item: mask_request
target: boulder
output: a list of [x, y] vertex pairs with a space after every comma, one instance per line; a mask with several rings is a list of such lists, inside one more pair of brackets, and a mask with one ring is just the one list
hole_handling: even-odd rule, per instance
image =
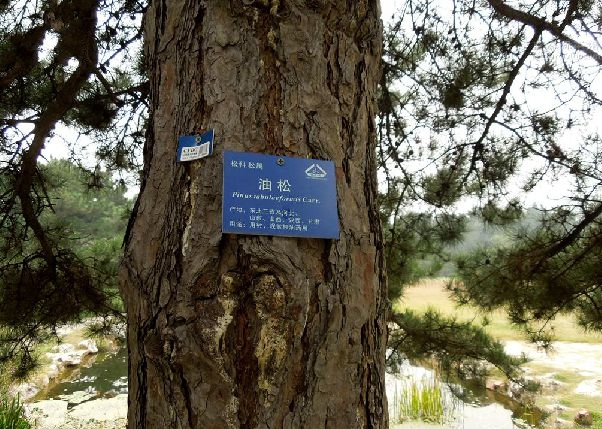
[[70, 353], [75, 351], [75, 346], [71, 344], [67, 343], [63, 343], [53, 348], [60, 354], [65, 354]]
[[54, 400], [44, 400], [33, 403], [25, 404], [24, 403], [25, 413], [30, 421], [36, 421], [36, 428], [45, 429], [55, 428], [65, 422], [67, 414], [67, 408], [68, 404], [66, 401]]
[[73, 345], [67, 343], [58, 345], [55, 349], [57, 353], [47, 353], [47, 355], [58, 368], [79, 366], [82, 362], [82, 358], [88, 355], [98, 353], [98, 348], [94, 340], [89, 339], [80, 342], [77, 348]]
[[36, 395], [39, 391], [38, 387], [31, 383], [22, 383], [18, 385], [12, 386], [9, 390], [10, 396], [19, 397], [22, 402], [29, 399]]
[[85, 402], [72, 408], [69, 412], [69, 416], [74, 419], [83, 420], [112, 421], [127, 417], [127, 408], [128, 410], [127, 400], [128, 394], [120, 394], [114, 397], [99, 399]]
[[60, 371], [59, 367], [54, 363], [51, 363], [47, 368], [47, 369], [46, 373], [50, 381], [51, 380], [55, 378], [59, 375]]
[[57, 356], [55, 361], [65, 367], [71, 367], [80, 365], [85, 351], [77, 351], [70, 353], [60, 354]]
[[488, 390], [499, 391], [505, 391], [507, 387], [507, 383], [502, 380], [490, 379], [486, 381], [486, 387]]
[[98, 353], [98, 348], [94, 340], [92, 339], [87, 339], [82, 341], [78, 344], [78, 349], [87, 351], [86, 352], [86, 354], [94, 354]]
[[591, 412], [584, 408], [581, 408], [577, 413], [574, 418], [574, 422], [583, 426], [591, 426], [593, 423], [593, 416]]

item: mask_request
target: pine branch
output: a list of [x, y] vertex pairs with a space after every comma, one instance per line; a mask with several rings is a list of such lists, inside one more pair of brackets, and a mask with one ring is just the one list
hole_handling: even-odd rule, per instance
[[563, 33], [564, 28], [572, 19], [577, 10], [577, 0], [571, 0], [566, 16], [561, 25], [550, 22], [544, 19], [516, 9], [508, 5], [502, 0], [488, 0], [488, 2], [494, 9], [499, 14], [509, 19], [520, 22], [531, 27], [537, 32], [546, 31], [561, 41], [565, 42], [577, 50], [585, 54], [602, 66], [602, 55], [589, 48]]

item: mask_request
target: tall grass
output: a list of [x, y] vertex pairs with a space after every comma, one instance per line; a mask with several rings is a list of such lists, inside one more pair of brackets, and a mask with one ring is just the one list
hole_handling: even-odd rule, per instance
[[24, 418], [24, 409], [18, 397], [9, 398], [6, 394], [5, 395], [0, 396], [0, 429], [31, 429], [31, 424]]
[[452, 416], [455, 409], [457, 400], [444, 390], [443, 384], [435, 377], [426, 377], [419, 381], [413, 379], [403, 384], [400, 393], [396, 390], [394, 399], [397, 418], [401, 422], [409, 420], [419, 420], [434, 423], [443, 423]]

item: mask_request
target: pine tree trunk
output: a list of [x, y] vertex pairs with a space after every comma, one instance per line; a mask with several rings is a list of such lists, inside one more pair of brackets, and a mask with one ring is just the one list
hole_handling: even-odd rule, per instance
[[[129, 428], [388, 428], [384, 382], [384, 351], [386, 343], [386, 290], [380, 225], [376, 203], [375, 146], [375, 95], [381, 50], [381, 29], [378, 0], [331, 1], [287, 0], [152, 1], [146, 17], [146, 53], [151, 72], [151, 115], [145, 157], [144, 182], [127, 240], [120, 281], [128, 312], [129, 382]], [[336, 168], [338, 205], [341, 232], [338, 240], [221, 234], [222, 150], [230, 150], [333, 160]], [[209, 127], [215, 130], [215, 153], [210, 157], [184, 164], [175, 162], [178, 136]]]

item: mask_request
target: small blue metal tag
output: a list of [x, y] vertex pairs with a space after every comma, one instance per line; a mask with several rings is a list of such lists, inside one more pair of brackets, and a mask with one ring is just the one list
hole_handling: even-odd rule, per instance
[[339, 224], [334, 163], [330, 161], [258, 154], [224, 151], [223, 178], [222, 231], [225, 233], [339, 239]]
[[212, 154], [213, 152], [214, 130], [211, 129], [199, 135], [190, 135], [180, 136], [178, 141], [177, 162], [185, 162], [203, 158]]

